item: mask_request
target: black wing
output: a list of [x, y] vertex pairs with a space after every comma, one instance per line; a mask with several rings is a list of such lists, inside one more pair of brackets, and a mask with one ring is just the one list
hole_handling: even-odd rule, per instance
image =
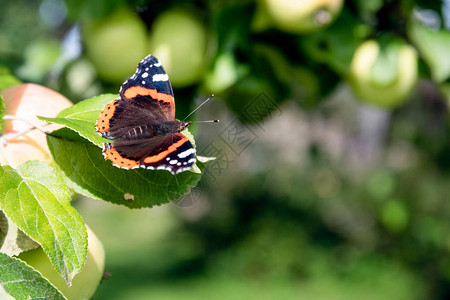
[[131, 77], [131, 78], [124, 82], [120, 90], [120, 97], [124, 100], [129, 100], [133, 101], [138, 96], [144, 97], [150, 101], [156, 101], [160, 103], [162, 109], [168, 120], [175, 120], [175, 107], [173, 90], [167, 74], [158, 59], [151, 55], [147, 55], [138, 65], [135, 73]]

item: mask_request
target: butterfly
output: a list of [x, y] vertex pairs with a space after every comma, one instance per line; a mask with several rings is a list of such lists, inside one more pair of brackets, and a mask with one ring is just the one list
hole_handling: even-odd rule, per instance
[[173, 90], [167, 74], [158, 59], [152, 55], [148, 55], [138, 65], [135, 73], [123, 83], [119, 92], [120, 97], [105, 106], [96, 122], [96, 130], [102, 137], [113, 140], [103, 145], [103, 155], [106, 159], [111, 161], [114, 166], [125, 169], [144, 168], [154, 170], [167, 170], [174, 175], [190, 169], [196, 161], [195, 150], [191, 142], [181, 131], [188, 127], [191, 122], [187, 122], [175, 120], [175, 106]]

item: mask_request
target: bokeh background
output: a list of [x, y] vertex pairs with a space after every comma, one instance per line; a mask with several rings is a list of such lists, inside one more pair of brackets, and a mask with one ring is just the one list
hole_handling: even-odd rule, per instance
[[11, 73], [22, 81], [42, 84], [60, 92], [75, 102], [106, 92], [117, 93], [122, 82], [133, 73], [137, 63], [150, 52], [159, 58], [170, 76], [176, 95], [177, 117], [181, 119], [212, 92], [217, 96], [192, 118], [197, 120], [220, 119], [221, 124], [193, 124], [198, 154], [218, 157], [208, 167], [199, 186], [181, 200], [152, 209], [132, 210], [96, 200], [80, 198], [73, 203], [102, 241], [106, 251], [106, 269], [112, 275], [100, 285], [93, 299], [348, 299], [448, 299], [450, 294], [450, 136], [448, 111], [450, 102], [450, 1], [400, 0], [273, 0], [245, 1], [195, 0], [186, 1], [116, 0], [0, 0], [0, 75]]

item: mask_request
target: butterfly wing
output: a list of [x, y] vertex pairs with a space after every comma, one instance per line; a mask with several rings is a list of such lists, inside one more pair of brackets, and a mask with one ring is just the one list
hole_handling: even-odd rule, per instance
[[106, 105], [96, 123], [96, 131], [104, 137], [109, 138], [119, 138], [125, 134], [133, 128], [144, 125], [151, 125], [160, 122], [175, 120], [175, 106], [173, 92], [168, 76], [161, 64], [154, 56], [148, 54], [138, 65], [136, 71], [131, 78], [124, 82], [119, 92], [120, 98]]
[[166, 117], [159, 103], [155, 101], [150, 101], [143, 97], [137, 96], [131, 101], [125, 101], [121, 99], [118, 99], [105, 106], [99, 118], [97, 119], [96, 130], [104, 137], [112, 139], [119, 139], [126, 135], [132, 129], [140, 126], [157, 124], [159, 122], [163, 122], [167, 121]]
[[186, 136], [178, 132], [163, 137], [161, 136], [139, 140], [117, 140], [112, 143], [105, 143], [103, 154], [105, 158], [112, 161], [113, 165], [121, 168], [130, 169], [141, 167], [154, 170], [166, 170], [174, 174], [184, 171], [189, 170], [196, 161], [195, 154], [195, 150]]
[[175, 120], [175, 107], [173, 90], [167, 74], [158, 59], [151, 55], [147, 55], [138, 65], [135, 73], [131, 77], [131, 78], [124, 82], [119, 92], [121, 98], [127, 101], [132, 101], [138, 97], [145, 98], [151, 101], [157, 101], [160, 105], [163, 112], [167, 120]]

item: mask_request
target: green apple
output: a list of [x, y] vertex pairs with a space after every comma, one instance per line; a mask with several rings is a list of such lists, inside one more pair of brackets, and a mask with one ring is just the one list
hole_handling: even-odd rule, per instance
[[232, 53], [225, 52], [219, 55], [216, 59], [213, 66], [212, 70], [209, 71], [205, 77], [205, 86], [210, 93], [217, 94], [221, 93], [236, 83], [240, 75], [246, 72], [238, 64]]
[[378, 42], [374, 40], [369, 40], [360, 45], [355, 52], [351, 64], [350, 69], [349, 80], [355, 93], [360, 99], [369, 103], [388, 108], [398, 106], [405, 102], [415, 86], [418, 78], [418, 60], [417, 53], [413, 47], [403, 42], [392, 42], [382, 48]]
[[403, 202], [396, 200], [391, 200], [383, 205], [380, 215], [380, 220], [384, 227], [391, 232], [396, 233], [400, 232], [406, 229], [408, 222], [409, 217], [407, 209], [403, 203]]
[[145, 25], [137, 15], [128, 9], [123, 8], [118, 10], [109, 17], [104, 19], [88, 21], [82, 27], [83, 38], [88, 57], [96, 68], [99, 76], [105, 80], [114, 83], [121, 83], [134, 72], [136, 66], [147, 54], [147, 34]]
[[[279, 29], [291, 33], [296, 33], [296, 34], [313, 32], [326, 27], [336, 19], [342, 8], [344, 0], [260, 0], [260, 4], [265, 8], [261, 8], [257, 11], [263, 12], [269, 16], [274, 26]], [[259, 18], [262, 14], [258, 14]], [[260, 19], [258, 23], [262, 23]]]
[[31, 250], [21, 253], [18, 257], [38, 271], [64, 295], [67, 299], [74, 300], [81, 300], [90, 299], [95, 292], [103, 276], [104, 272], [105, 255], [102, 243], [92, 231], [89, 227], [87, 227], [88, 237], [88, 255], [86, 263], [81, 272], [74, 277], [71, 288], [69, 287], [61, 276], [56, 272], [47, 256], [41, 248]]
[[159, 59], [163, 65], [170, 78], [171, 82], [174, 87], [184, 87], [198, 82], [204, 74], [207, 63], [206, 57], [207, 39], [207, 34], [205, 26], [200, 22], [198, 17], [189, 12], [178, 10], [170, 10], [160, 15], [155, 21], [152, 27], [150, 42], [151, 53]]

